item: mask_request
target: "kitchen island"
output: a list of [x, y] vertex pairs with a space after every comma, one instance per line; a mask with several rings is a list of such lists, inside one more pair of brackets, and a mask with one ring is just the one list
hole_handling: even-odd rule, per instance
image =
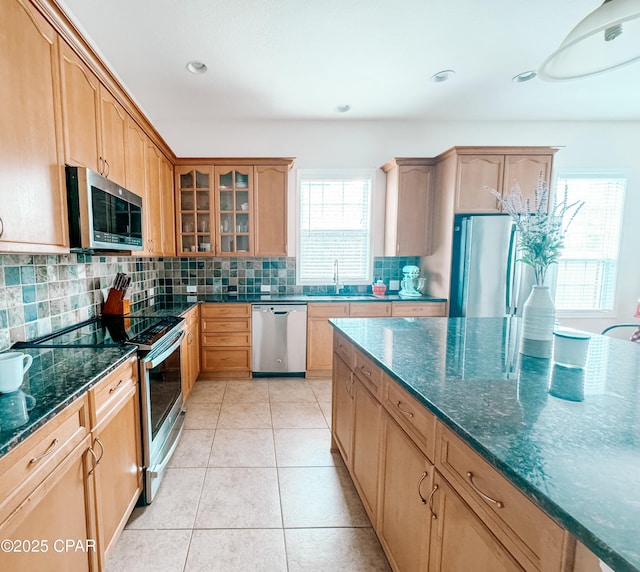
[[[553, 522], [615, 570], [640, 570], [640, 488], [638, 482], [640, 463], [640, 345], [595, 335], [591, 339], [587, 368], [579, 371], [556, 366], [552, 361], [519, 355], [519, 320], [503, 318], [454, 319], [438, 318], [332, 319], [337, 334], [334, 349], [339, 356], [342, 342], [347, 356], [350, 343], [357, 355], [370, 362], [362, 371], [381, 370], [383, 382], [378, 397], [389, 413], [397, 406], [398, 427], [403, 419], [415, 425], [420, 413], [407, 411], [403, 400], [395, 397], [405, 392], [434, 420], [434, 445], [412, 439], [446, 478], [447, 446], [456, 439], [486, 463]], [[563, 562], [548, 567], [543, 560], [553, 543], [541, 540], [538, 552], [518, 558], [517, 542], [514, 549], [493, 530], [489, 522], [506, 522], [503, 528], [518, 531], [518, 524], [509, 524], [509, 505], [480, 499], [488, 508], [481, 507], [475, 512], [489, 515], [488, 526], [515, 557], [514, 566], [503, 569], [543, 569], [572, 570], [574, 556], [566, 546], [557, 549], [565, 554]], [[384, 498], [371, 516], [375, 526], [383, 523]], [[357, 467], [357, 435], [351, 438], [351, 466]], [[417, 491], [431, 510], [439, 493], [422, 495], [419, 483]], [[379, 486], [381, 499], [385, 490], [384, 460], [381, 464]], [[342, 426], [335, 417], [337, 404], [334, 400], [333, 441]], [[468, 476], [470, 491], [480, 484], [469, 471], [463, 478]], [[348, 393], [358, 395], [352, 390], [356, 376], [349, 374]], [[334, 392], [337, 378], [347, 376], [334, 366]], [[353, 358], [352, 371], [359, 375], [359, 358]], [[380, 437], [381, 459], [385, 459], [384, 437]], [[358, 432], [356, 409], [353, 434]], [[432, 511], [433, 523], [437, 522], [437, 511]], [[581, 569], [578, 554], [575, 570]], [[361, 493], [366, 487], [356, 483]], [[422, 431], [430, 438], [430, 429]]]

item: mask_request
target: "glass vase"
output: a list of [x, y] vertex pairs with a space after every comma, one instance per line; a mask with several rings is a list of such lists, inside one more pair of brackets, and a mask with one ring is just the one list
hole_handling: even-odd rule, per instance
[[523, 309], [520, 351], [523, 355], [540, 358], [550, 358], [552, 354], [553, 340], [553, 333], [555, 321], [555, 306], [551, 298], [549, 286], [534, 285], [531, 292], [524, 305]]

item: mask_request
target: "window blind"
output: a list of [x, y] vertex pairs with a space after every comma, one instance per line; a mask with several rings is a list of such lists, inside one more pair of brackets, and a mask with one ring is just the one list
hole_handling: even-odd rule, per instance
[[557, 177], [556, 196], [560, 201], [566, 192], [568, 204], [581, 199], [585, 204], [572, 222], [565, 236], [564, 247], [558, 266], [555, 303], [558, 310], [579, 311], [613, 311], [616, 284], [617, 266], [626, 182], [625, 177], [598, 175], [570, 175]]
[[371, 180], [367, 178], [323, 178], [302, 176], [300, 182], [300, 205], [298, 279], [300, 284], [332, 284], [334, 276], [334, 261], [339, 260], [339, 278], [341, 283], [358, 284], [369, 283], [371, 279], [371, 243], [370, 239], [371, 201]]

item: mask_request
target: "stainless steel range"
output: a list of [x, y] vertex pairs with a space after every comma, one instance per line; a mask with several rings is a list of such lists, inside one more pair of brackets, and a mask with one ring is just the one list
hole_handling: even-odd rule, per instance
[[184, 415], [181, 373], [182, 366], [181, 344], [184, 333], [180, 328], [185, 319], [174, 317], [122, 316], [103, 316], [28, 342], [18, 342], [14, 347], [54, 348], [59, 347], [107, 347], [128, 344], [136, 345], [138, 349], [143, 457], [144, 487], [141, 504], [149, 504], [154, 498], [169, 460], [176, 447], [184, 425]]

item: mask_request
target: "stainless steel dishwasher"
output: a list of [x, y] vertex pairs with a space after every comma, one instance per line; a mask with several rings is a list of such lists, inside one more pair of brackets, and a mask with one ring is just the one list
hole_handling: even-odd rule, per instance
[[254, 375], [303, 376], [306, 368], [306, 344], [307, 310], [306, 304], [253, 304], [252, 309], [252, 370]]

